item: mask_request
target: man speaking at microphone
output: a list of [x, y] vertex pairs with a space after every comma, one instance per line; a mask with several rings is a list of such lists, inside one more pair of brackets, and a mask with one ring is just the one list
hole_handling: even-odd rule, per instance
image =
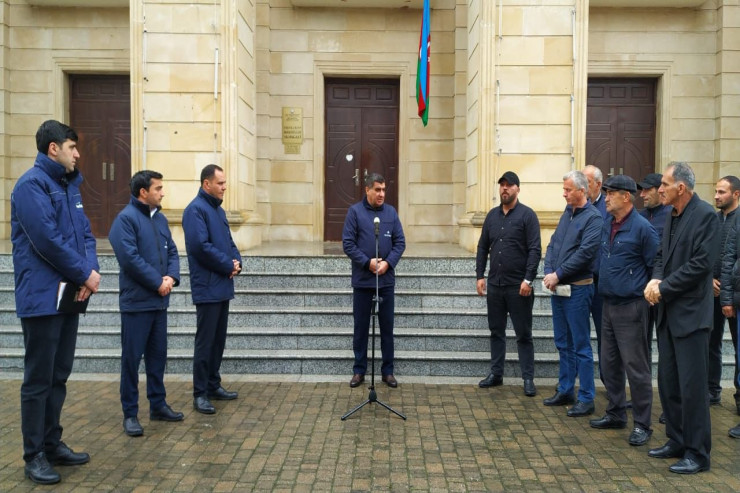
[[392, 206], [384, 204], [386, 189], [384, 177], [376, 173], [369, 173], [365, 179], [365, 198], [349, 208], [342, 232], [343, 250], [352, 262], [353, 311], [354, 317], [354, 336], [353, 340], [354, 362], [353, 375], [349, 387], [358, 387], [364, 380], [367, 364], [368, 335], [377, 281], [380, 300], [378, 313], [381, 341], [382, 364], [381, 369], [382, 381], [392, 388], [398, 387], [394, 374], [394, 342], [393, 337], [395, 269], [405, 249], [405, 239], [401, 223], [396, 211]]

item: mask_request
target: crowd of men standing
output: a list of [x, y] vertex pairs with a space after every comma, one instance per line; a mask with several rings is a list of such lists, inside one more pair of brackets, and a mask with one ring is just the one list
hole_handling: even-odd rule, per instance
[[[720, 403], [721, 347], [725, 323], [728, 319], [735, 351], [735, 402], [740, 416], [740, 383], [738, 379], [737, 310], [740, 305], [740, 226], [737, 213], [740, 183], [736, 176], [721, 177], [715, 188], [716, 211], [694, 193], [695, 175], [688, 163], [671, 162], [662, 174], [651, 173], [638, 182], [626, 175], [610, 176], [605, 182], [599, 169], [589, 165], [582, 171], [572, 171], [563, 176], [563, 196], [567, 205], [545, 251], [543, 289], [551, 294], [554, 341], [559, 354], [559, 374], [555, 394], [543, 400], [544, 406], [571, 406], [566, 413], [573, 418], [595, 413], [594, 359], [590, 339], [590, 315], [594, 317], [600, 377], [607, 392], [608, 403], [603, 417], [588, 422], [595, 429], [625, 429], [631, 407], [633, 427], [627, 442], [635, 446], [645, 445], [652, 436], [652, 328], [657, 327], [658, 359], [658, 388], [668, 440], [663, 446], [648, 450], [649, 457], [680, 459], [668, 468], [673, 473], [693, 474], [710, 468], [711, 432], [709, 405]], [[510, 316], [516, 337], [524, 394], [535, 396], [532, 336], [533, 282], [540, 256], [539, 224], [533, 211], [518, 200], [520, 182], [517, 175], [509, 170], [499, 178], [500, 205], [492, 209], [485, 219], [476, 256], [477, 294], [486, 296], [491, 343], [491, 371], [478, 385], [489, 388], [503, 383], [506, 316]], [[637, 212], [633, 204], [639, 189], [645, 208]], [[729, 436], [740, 439], [740, 424], [729, 431]], [[625, 385], [629, 382], [631, 400], [627, 401]]]
[[[595, 412], [594, 357], [590, 340], [590, 317], [596, 328], [599, 374], [608, 394], [605, 416], [589, 421], [594, 429], [625, 428], [631, 406], [634, 427], [627, 441], [634, 446], [646, 445], [652, 434], [651, 342], [655, 325], [658, 344], [658, 388], [669, 441], [647, 453], [652, 458], [679, 458], [668, 470], [690, 475], [710, 468], [711, 432], [709, 405], [721, 402], [721, 346], [725, 322], [729, 320], [735, 352], [735, 402], [740, 416], [740, 382], [738, 378], [737, 311], [740, 306], [740, 179], [730, 175], [718, 180], [715, 190], [716, 211], [694, 193], [695, 175], [688, 163], [672, 162], [661, 174], [648, 174], [640, 183], [620, 174], [607, 179], [593, 166], [563, 176], [564, 211], [545, 251], [542, 288], [551, 295], [554, 341], [560, 358], [556, 393], [542, 402], [547, 406], [569, 406], [568, 417], [590, 416]], [[100, 276], [95, 241], [82, 205], [76, 132], [66, 125], [51, 119], [40, 126], [36, 135], [38, 153], [33, 167], [19, 178], [10, 199], [16, 308], [24, 336], [24, 379], [21, 388], [21, 422], [26, 476], [36, 483], [53, 484], [62, 478], [52, 466], [87, 464], [90, 455], [74, 451], [61, 440], [62, 428], [59, 422], [75, 351], [80, 310], [58, 308], [57, 297], [63, 282], [75, 286], [75, 301], [83, 304], [100, 286]], [[145, 433], [138, 419], [138, 367], [145, 359], [150, 420], [179, 421], [185, 417], [167, 404], [163, 377], [167, 356], [167, 312], [171, 290], [180, 284], [179, 255], [161, 206], [164, 196], [163, 175], [146, 169], [131, 177], [131, 201], [117, 216], [108, 235], [119, 265], [119, 304], [121, 316], [121, 399], [124, 433], [135, 438]], [[478, 384], [483, 388], [503, 385], [506, 320], [512, 318], [525, 396], [536, 396], [532, 326], [535, 280], [541, 256], [540, 224], [534, 211], [519, 201], [520, 180], [509, 170], [498, 181], [501, 204], [490, 211], [484, 221], [476, 256], [477, 293], [486, 296], [491, 353], [490, 373]], [[212, 400], [235, 400], [238, 394], [224, 389], [219, 373], [225, 345], [230, 300], [234, 298], [234, 277], [242, 271], [242, 259], [232, 237], [222, 203], [227, 184], [223, 169], [213, 163], [202, 169], [198, 193], [182, 214], [197, 329], [193, 361], [193, 407], [198, 413], [215, 414]], [[365, 197], [349, 209], [343, 231], [343, 249], [352, 262], [354, 323], [352, 388], [365, 381], [370, 317], [377, 314], [381, 331], [382, 382], [395, 389], [393, 332], [395, 269], [405, 249], [405, 236], [396, 210], [385, 202], [385, 179], [374, 172], [365, 179]], [[646, 207], [638, 212], [633, 205], [638, 189]], [[729, 436], [740, 439], [740, 424], [729, 431]], [[628, 380], [632, 400], [627, 402], [625, 386]]]

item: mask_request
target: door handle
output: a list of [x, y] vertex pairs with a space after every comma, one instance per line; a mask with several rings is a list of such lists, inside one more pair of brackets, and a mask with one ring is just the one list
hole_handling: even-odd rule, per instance
[[354, 179], [356, 187], [360, 185], [359, 178], [360, 180], [359, 171], [360, 171], [359, 168], [355, 168], [355, 173], [353, 177], [352, 178]]
[[107, 178], [106, 179], [107, 171], [107, 164], [106, 162], [102, 162], [102, 179], [104, 182]]
[[624, 174], [623, 173], [623, 167], [620, 167], [619, 171], [620, 169], [620, 175]]
[[613, 176], [614, 174], [614, 168], [612, 167], [611, 169], [610, 167], [609, 176]]
[[111, 162], [110, 165], [110, 172], [109, 176], [110, 176], [109, 180], [111, 181], [115, 181], [115, 177], [114, 179], [115, 173], [115, 163]]

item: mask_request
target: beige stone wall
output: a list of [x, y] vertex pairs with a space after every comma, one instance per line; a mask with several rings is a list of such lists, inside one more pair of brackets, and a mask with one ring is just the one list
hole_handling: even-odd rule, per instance
[[[727, 137], [738, 131], [737, 121], [719, 116], [728, 111], [737, 113], [737, 102], [731, 99], [732, 90], [723, 81], [732, 81], [734, 75], [717, 73], [723, 50], [717, 45], [723, 29], [718, 29], [718, 9], [712, 1], [696, 9], [590, 9], [589, 73], [601, 75], [650, 76], [658, 77], [658, 127], [656, 168], [662, 171], [670, 161], [688, 161], [695, 171], [697, 178], [697, 191], [702, 198], [713, 203], [713, 190], [720, 167], [718, 149], [732, 147], [731, 139], [719, 141], [720, 133], [724, 131]], [[723, 171], [739, 173], [738, 156], [728, 157]], [[723, 121], [728, 125], [722, 129]], [[723, 92], [718, 98], [718, 90]]]
[[[409, 241], [455, 241], [455, 220], [454, 213], [455, 183], [462, 183], [464, 177], [454, 176], [455, 148], [456, 44], [456, 0], [432, 1], [432, 49], [431, 96], [429, 124], [425, 129], [416, 115], [415, 81], [421, 10], [407, 9], [294, 8], [289, 0], [262, 0], [257, 3], [257, 47], [258, 211], [266, 219], [265, 238], [272, 240], [319, 240], [323, 239], [324, 148], [323, 125], [323, 80], [326, 75], [356, 77], [366, 76], [399, 78], [401, 82], [399, 172], [399, 212]], [[299, 155], [285, 154], [281, 140], [281, 107], [298, 107], [302, 109], [304, 120], [304, 142]], [[458, 187], [457, 200], [463, 199]]]
[[182, 244], [181, 212], [197, 193], [201, 168], [214, 162], [224, 169], [227, 179], [227, 190], [223, 205], [229, 216], [235, 240], [241, 249], [261, 243], [261, 219], [256, 212], [256, 120], [255, 38], [256, 10], [254, 1], [204, 0], [197, 1], [146, 0], [132, 3], [131, 30], [134, 47], [132, 51], [132, 170], [155, 169], [166, 175], [168, 192], [162, 204], [171, 221], [174, 238]]
[[7, 0], [0, 3], [2, 18], [2, 48], [0, 66], [3, 70], [0, 126], [4, 176], [1, 211], [4, 237], [9, 238], [10, 195], [17, 178], [31, 166], [36, 155], [35, 134], [40, 122], [52, 118], [68, 122], [68, 91], [66, 74], [70, 72], [127, 72], [129, 63], [129, 15], [127, 9], [81, 9], [30, 7], [25, 1]]
[[562, 175], [577, 165], [578, 159], [583, 150], [576, 131], [585, 114], [576, 109], [585, 102], [585, 64], [574, 63], [573, 50], [584, 46], [588, 23], [584, 2], [526, 1], [512, 2], [469, 2], [467, 15], [468, 19], [466, 192], [465, 213], [459, 217], [460, 226], [459, 243], [470, 250], [475, 249], [485, 215], [491, 207], [498, 205], [498, 179], [507, 169], [516, 172], [522, 183], [520, 197], [523, 202], [543, 214], [541, 220], [546, 226], [553, 221], [548, 212], [562, 211], [563, 203], [559, 193]]
[[716, 179], [732, 174], [740, 177], [740, 6], [735, 2], [724, 1], [718, 10], [718, 21], [719, 31], [717, 37], [717, 74], [715, 106], [718, 110], [715, 126], [716, 141], [715, 150], [715, 158], [718, 163]]

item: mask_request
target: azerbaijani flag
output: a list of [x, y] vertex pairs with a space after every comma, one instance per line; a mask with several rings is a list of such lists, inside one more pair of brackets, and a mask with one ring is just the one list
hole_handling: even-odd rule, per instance
[[429, 0], [424, 0], [422, 24], [421, 27], [419, 47], [419, 55], [417, 67], [416, 92], [416, 96], [418, 107], [418, 114], [422, 119], [423, 125], [426, 126], [428, 121], [429, 99], [430, 56], [430, 46], [431, 42], [430, 31], [430, 15]]

